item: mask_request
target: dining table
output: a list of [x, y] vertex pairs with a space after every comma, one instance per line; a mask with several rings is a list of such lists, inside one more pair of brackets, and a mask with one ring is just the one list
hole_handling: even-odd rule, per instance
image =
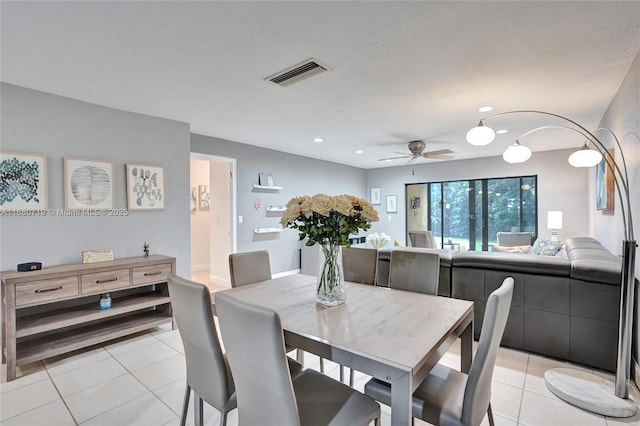
[[223, 291], [242, 300], [274, 310], [280, 317], [286, 344], [320, 356], [391, 384], [391, 425], [410, 425], [412, 421], [412, 394], [457, 338], [461, 337], [461, 371], [468, 372], [472, 361], [473, 327], [473, 302], [356, 283], [345, 282], [347, 297], [345, 304], [329, 307], [316, 303], [317, 276], [293, 274]]

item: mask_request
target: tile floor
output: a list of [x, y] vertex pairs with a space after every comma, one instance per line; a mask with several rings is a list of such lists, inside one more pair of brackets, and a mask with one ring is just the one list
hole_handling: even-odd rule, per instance
[[[183, 349], [178, 332], [168, 324], [133, 336], [21, 367], [16, 380], [5, 383], [5, 365], [1, 367], [0, 423], [4, 426], [55, 425], [178, 425], [185, 385], [185, 369]], [[547, 390], [544, 383], [544, 371], [549, 368], [569, 365], [564, 362], [501, 347], [498, 355], [492, 386], [492, 405], [497, 425], [607, 425], [632, 424], [640, 426], [640, 414], [628, 419], [612, 419], [582, 411], [558, 399]], [[460, 366], [459, 345], [455, 345], [442, 360], [444, 364], [454, 367]], [[205, 420], [207, 425], [218, 425], [219, 413], [205, 404]], [[318, 357], [306, 353], [304, 365], [308, 368], [319, 369]], [[325, 360], [326, 373], [337, 379], [339, 374], [338, 365]], [[357, 373], [355, 387], [361, 390], [368, 379], [366, 375]], [[390, 408], [383, 406], [382, 425], [390, 425]], [[237, 425], [237, 413], [235, 409], [228, 417], [228, 425]], [[187, 423], [193, 424], [193, 410], [190, 411]], [[634, 400], [639, 401], [640, 393], [633, 389]], [[594, 371], [598, 374], [612, 379], [612, 374]]]

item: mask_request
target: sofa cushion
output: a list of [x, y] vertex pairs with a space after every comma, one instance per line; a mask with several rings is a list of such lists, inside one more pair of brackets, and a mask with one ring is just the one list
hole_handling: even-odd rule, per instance
[[542, 237], [538, 237], [533, 245], [529, 250], [529, 254], [541, 255], [548, 256], [555, 256], [561, 248], [563, 242], [559, 241], [556, 241]]
[[569, 276], [570, 270], [570, 263], [568, 259], [560, 257], [531, 255], [527, 254], [496, 252], [489, 252], [470, 251], [466, 252], [456, 252], [452, 260], [453, 267], [460, 267], [519, 272], [523, 272], [540, 275], [565, 276]]

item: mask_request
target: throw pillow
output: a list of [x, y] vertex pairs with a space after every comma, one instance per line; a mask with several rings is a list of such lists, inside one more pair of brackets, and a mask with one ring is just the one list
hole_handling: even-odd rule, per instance
[[492, 251], [497, 252], [520, 253], [525, 254], [529, 253], [529, 251], [531, 247], [530, 245], [516, 246], [508, 246], [492, 245]]
[[538, 237], [533, 245], [530, 249], [528, 253], [530, 254], [550, 256], [555, 256], [560, 249], [562, 245], [562, 241], [553, 241], [553, 240], [541, 237]]

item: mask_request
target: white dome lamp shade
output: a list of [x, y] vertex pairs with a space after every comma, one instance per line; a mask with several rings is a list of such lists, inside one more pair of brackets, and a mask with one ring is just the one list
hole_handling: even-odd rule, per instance
[[602, 154], [596, 150], [590, 149], [587, 145], [586, 141], [581, 149], [571, 154], [567, 161], [574, 167], [590, 167], [594, 166], [598, 164], [602, 161]]
[[521, 163], [527, 161], [531, 156], [531, 150], [527, 147], [520, 144], [517, 139], [514, 144], [508, 147], [503, 154], [503, 158], [506, 162], [514, 164], [515, 163]]
[[485, 126], [481, 120], [477, 126], [469, 130], [466, 135], [466, 141], [472, 145], [479, 146], [489, 145], [495, 138], [495, 132], [492, 128]]

